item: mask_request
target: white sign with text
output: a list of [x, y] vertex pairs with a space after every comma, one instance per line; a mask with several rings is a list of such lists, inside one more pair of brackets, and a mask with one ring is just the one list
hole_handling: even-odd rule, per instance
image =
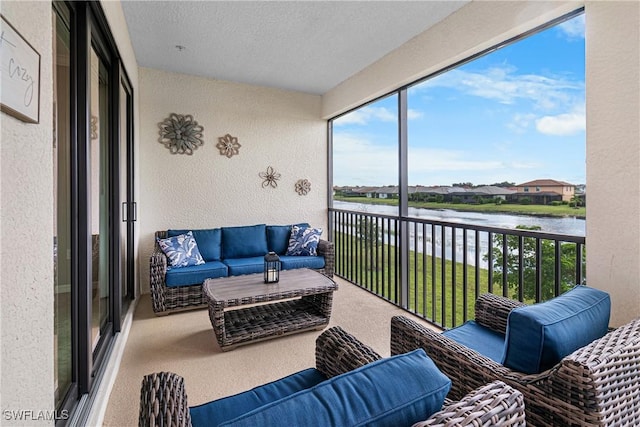
[[40, 62], [40, 55], [17, 31], [2, 15], [0, 22], [0, 49], [1, 63], [0, 86], [0, 98], [2, 111], [12, 115], [26, 122], [39, 123]]

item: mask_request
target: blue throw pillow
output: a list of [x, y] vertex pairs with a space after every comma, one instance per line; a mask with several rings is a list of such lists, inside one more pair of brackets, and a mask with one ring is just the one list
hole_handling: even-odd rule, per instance
[[158, 244], [167, 257], [171, 267], [183, 267], [204, 264], [205, 262], [200, 253], [195, 240], [191, 231], [187, 232], [189, 233], [163, 239], [157, 239]]
[[289, 244], [286, 255], [291, 256], [317, 256], [317, 248], [322, 232], [322, 228], [302, 227], [294, 225], [291, 230], [291, 236], [289, 240]]
[[[291, 233], [292, 225], [267, 225], [266, 228], [268, 250], [276, 253], [283, 256], [287, 250]], [[309, 227], [309, 224], [305, 223], [301, 223], [297, 224], [294, 224], [300, 227]]]
[[167, 237], [173, 237], [191, 231], [195, 240], [196, 240], [199, 250], [205, 262], [216, 261], [220, 261], [222, 257], [222, 234], [220, 228], [216, 228], [212, 229], [203, 229], [181, 230], [173, 230], [171, 229], [167, 230]]
[[559, 296], [548, 301], [514, 309], [509, 314], [504, 348], [503, 365], [517, 371], [529, 374], [535, 374], [551, 368], [567, 355], [601, 337], [607, 333], [610, 314], [610, 296], [605, 292], [597, 289], [579, 285]]

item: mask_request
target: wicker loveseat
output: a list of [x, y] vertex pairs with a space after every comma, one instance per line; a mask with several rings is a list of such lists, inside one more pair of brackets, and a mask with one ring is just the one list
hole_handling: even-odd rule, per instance
[[[452, 380], [452, 388], [449, 397], [456, 399], [478, 386], [498, 379], [522, 392], [525, 399], [527, 424], [537, 426], [587, 426], [640, 425], [640, 318], [609, 332], [585, 346], [574, 351], [550, 368], [536, 374], [526, 374], [507, 367], [443, 334], [432, 331], [403, 316], [396, 316], [391, 320], [391, 354], [398, 354], [422, 347], [440, 369]], [[481, 326], [504, 336], [506, 332], [510, 313], [524, 304], [502, 297], [488, 294], [480, 296], [475, 305], [475, 322]]]
[[[166, 230], [156, 231], [154, 249], [150, 257], [150, 291], [153, 310], [156, 315], [165, 315], [175, 311], [205, 307], [206, 303], [202, 290], [204, 279], [263, 272], [263, 256], [269, 251], [273, 251], [280, 255], [283, 269], [300, 268], [309, 268], [319, 271], [332, 279], [334, 272], [334, 247], [332, 242], [320, 239], [317, 246], [317, 256], [286, 256], [292, 225], [258, 225], [186, 230]], [[206, 264], [177, 268], [168, 267], [167, 257], [158, 244], [158, 240], [183, 234], [190, 230], [192, 233]], [[307, 227], [306, 223], [296, 225]]]
[[[309, 369], [237, 395], [189, 408], [183, 378], [173, 373], [165, 372], [146, 375], [142, 382], [139, 421], [139, 426], [210, 426], [227, 425], [242, 426], [268, 425], [343, 426], [361, 425], [374, 426], [497, 426], [525, 426], [522, 394], [500, 381], [481, 386], [459, 401], [446, 400], [444, 396], [449, 389], [450, 381], [435, 366], [422, 350], [384, 359], [373, 350], [337, 326], [324, 331], [316, 340], [316, 369]], [[425, 371], [433, 373], [433, 382], [445, 382], [446, 386], [432, 385], [422, 377], [414, 378], [414, 372], [421, 376]], [[314, 382], [304, 381], [300, 384], [300, 375], [317, 377]], [[431, 388], [438, 395], [423, 394], [422, 390]], [[408, 360], [419, 357], [417, 364], [411, 365]], [[422, 412], [426, 403], [428, 413]]]

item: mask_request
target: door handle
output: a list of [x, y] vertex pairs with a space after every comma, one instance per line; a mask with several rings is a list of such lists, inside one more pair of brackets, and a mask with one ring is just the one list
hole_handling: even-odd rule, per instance
[[132, 202], [131, 205], [133, 209], [132, 210], [132, 219], [129, 219], [128, 212], [128, 205], [130, 205], [126, 202], [122, 202], [121, 209], [122, 222], [129, 222], [129, 221], [133, 222], [137, 221], [137, 202]]

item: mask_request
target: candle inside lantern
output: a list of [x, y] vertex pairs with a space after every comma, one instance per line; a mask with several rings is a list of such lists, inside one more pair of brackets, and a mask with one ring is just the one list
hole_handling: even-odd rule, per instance
[[276, 269], [270, 269], [268, 270], [267, 271], [267, 281], [270, 282], [275, 282], [276, 280]]

